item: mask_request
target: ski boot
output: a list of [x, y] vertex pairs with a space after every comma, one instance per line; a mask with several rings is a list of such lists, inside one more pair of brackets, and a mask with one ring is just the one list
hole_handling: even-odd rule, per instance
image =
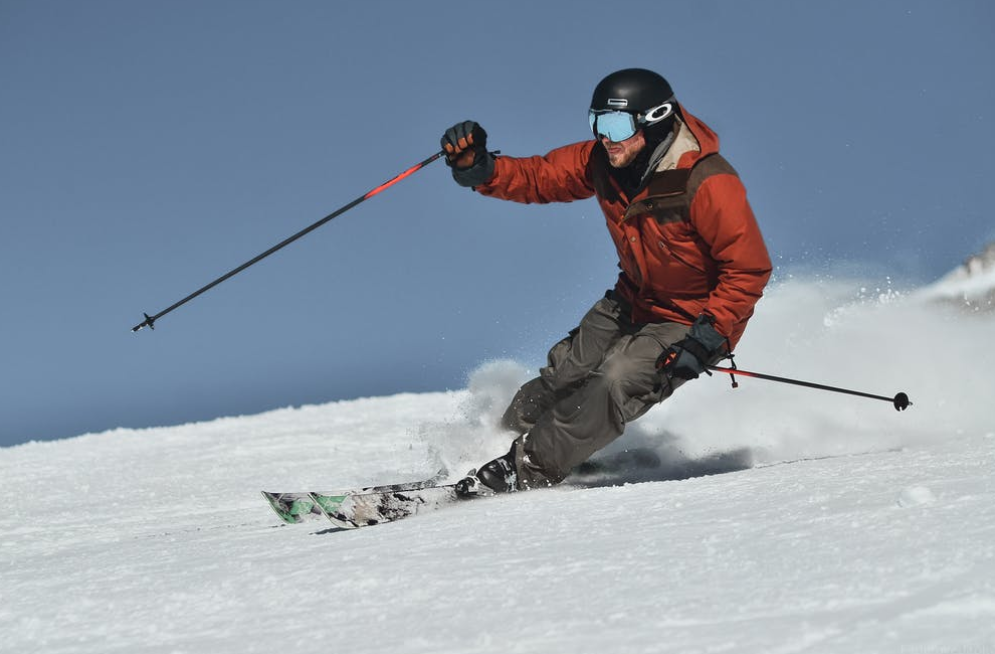
[[514, 448], [509, 453], [486, 464], [478, 470], [471, 470], [467, 477], [456, 483], [456, 493], [463, 497], [487, 496], [502, 493], [513, 492], [517, 490], [516, 484], [517, 480], [514, 464]]

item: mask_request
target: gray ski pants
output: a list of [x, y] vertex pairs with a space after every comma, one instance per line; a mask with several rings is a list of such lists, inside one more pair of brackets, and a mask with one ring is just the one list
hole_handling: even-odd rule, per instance
[[656, 363], [663, 351], [686, 335], [690, 326], [672, 322], [633, 324], [629, 318], [630, 311], [610, 292], [590, 309], [577, 328], [550, 350], [547, 366], [540, 370], [540, 375], [520, 388], [502, 418], [502, 426], [521, 434], [513, 446], [519, 489], [540, 487], [562, 481], [572, 469], [621, 435], [627, 422], [642, 416], [654, 405], [669, 397], [684, 380], [669, 380], [658, 373]]

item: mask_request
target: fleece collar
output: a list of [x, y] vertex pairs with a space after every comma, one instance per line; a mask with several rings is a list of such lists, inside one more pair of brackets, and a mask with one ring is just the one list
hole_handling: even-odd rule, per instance
[[654, 155], [649, 168], [657, 172], [676, 169], [681, 161], [682, 156], [689, 152], [700, 153], [702, 148], [698, 140], [694, 135], [688, 125], [678, 117], [676, 117], [679, 127], [676, 134], [666, 150], [661, 153], [659, 147]]

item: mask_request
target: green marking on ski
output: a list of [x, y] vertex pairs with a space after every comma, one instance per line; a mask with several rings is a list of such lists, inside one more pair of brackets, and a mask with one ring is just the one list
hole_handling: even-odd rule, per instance
[[312, 496], [321, 509], [323, 511], [327, 514], [337, 511], [342, 503], [349, 495], [320, 495], [316, 494]]
[[279, 501], [270, 495], [263, 493], [271, 507], [281, 520], [288, 523], [297, 523], [301, 519]]
[[289, 508], [290, 514], [295, 516], [308, 514], [314, 509], [314, 502], [308, 499], [295, 499], [291, 504]]

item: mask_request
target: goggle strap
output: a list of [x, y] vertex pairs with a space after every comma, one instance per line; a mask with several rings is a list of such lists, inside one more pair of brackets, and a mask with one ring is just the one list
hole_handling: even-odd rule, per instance
[[[650, 109], [644, 113], [637, 114], [637, 122], [640, 124], [652, 124], [665, 119], [674, 114], [676, 107], [676, 100], [674, 94], [671, 97], [659, 105]], [[665, 107], [667, 108], [664, 114], [649, 121], [649, 117], [659, 110]]]

